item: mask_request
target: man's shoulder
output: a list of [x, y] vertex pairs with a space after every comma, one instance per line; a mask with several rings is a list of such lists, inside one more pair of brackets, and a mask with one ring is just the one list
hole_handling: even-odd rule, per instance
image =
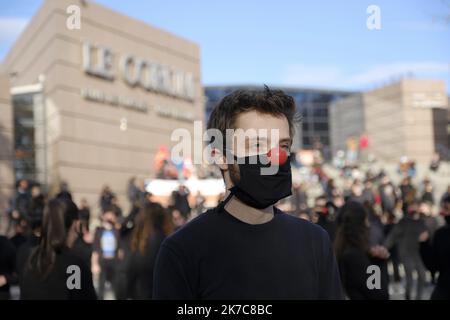
[[325, 241], [329, 241], [329, 236], [327, 232], [324, 228], [317, 224], [315, 224], [309, 221], [295, 216], [284, 212], [280, 209], [276, 208], [278, 215], [279, 213], [279, 218], [282, 222], [284, 224], [289, 228], [293, 229], [300, 234], [305, 236], [309, 238], [315, 238], [315, 239], [319, 238]]
[[190, 240], [194, 236], [198, 235], [206, 231], [210, 230], [211, 226], [217, 221], [217, 213], [215, 208], [206, 211], [188, 222], [183, 226], [165, 239], [164, 244], [178, 242], [182, 243]]

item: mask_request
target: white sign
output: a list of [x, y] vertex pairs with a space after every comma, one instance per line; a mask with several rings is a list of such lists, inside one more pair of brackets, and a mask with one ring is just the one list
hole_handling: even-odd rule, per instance
[[142, 112], [147, 112], [149, 108], [147, 104], [143, 101], [137, 101], [132, 98], [113, 94], [107, 94], [102, 91], [94, 89], [84, 88], [81, 91], [81, 95], [84, 99], [100, 103], [104, 103], [113, 106], [119, 107], [119, 106], [124, 108], [131, 109]]
[[[148, 91], [160, 93], [190, 101], [194, 101], [194, 84], [193, 73], [185, 72], [152, 61], [126, 54], [118, 58], [119, 66], [119, 75], [127, 84], [133, 87], [141, 87]], [[83, 55], [83, 70], [88, 74], [102, 78], [110, 81], [114, 81], [116, 77], [114, 68], [115, 56], [109, 48], [97, 45], [93, 45], [88, 42], [84, 42], [82, 51]]]
[[[194, 179], [192, 178], [187, 180], [183, 183], [189, 190], [191, 194], [195, 194], [198, 192], [204, 196], [216, 196], [226, 191], [223, 179]], [[173, 191], [177, 190], [181, 183], [177, 180], [155, 179], [147, 181], [146, 190], [154, 195], [159, 196], [170, 196]]]
[[412, 93], [412, 107], [431, 108], [446, 108], [447, 106], [446, 95], [442, 93], [438, 92], [414, 92], [416, 93]]

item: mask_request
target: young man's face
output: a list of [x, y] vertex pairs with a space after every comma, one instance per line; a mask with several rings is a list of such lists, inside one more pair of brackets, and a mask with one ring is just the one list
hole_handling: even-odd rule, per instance
[[[235, 135], [233, 143], [233, 153], [238, 157], [243, 157], [266, 153], [271, 149], [275, 147], [281, 147], [288, 153], [292, 142], [289, 133], [289, 124], [287, 120], [284, 116], [276, 117], [272, 115], [260, 113], [256, 111], [250, 111], [241, 114], [236, 118], [235, 125], [235, 129], [241, 129], [245, 132], [255, 131], [255, 134], [250, 134], [245, 136], [245, 143]], [[272, 132], [279, 133], [272, 136]], [[267, 134], [262, 133], [266, 130]]]
[[[289, 124], [287, 120], [284, 116], [276, 117], [272, 115], [260, 113], [256, 111], [251, 111], [240, 114], [236, 119], [235, 128], [250, 133], [240, 138], [235, 133], [232, 146], [232, 154], [240, 158], [262, 154], [266, 154], [270, 149], [279, 147], [289, 153], [292, 142], [289, 132]], [[239, 166], [235, 163], [221, 166], [221, 169], [229, 173], [231, 181], [233, 185], [240, 181]]]

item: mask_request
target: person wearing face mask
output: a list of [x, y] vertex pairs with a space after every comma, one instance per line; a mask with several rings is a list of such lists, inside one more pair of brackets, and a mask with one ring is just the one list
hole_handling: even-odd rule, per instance
[[419, 236], [426, 231], [426, 226], [423, 220], [420, 216], [418, 202], [414, 201], [406, 205], [405, 210], [405, 215], [392, 230], [385, 241], [385, 246], [389, 249], [396, 245], [397, 245], [400, 260], [404, 267], [406, 280], [405, 297], [406, 300], [410, 300], [413, 282], [413, 273], [417, 272], [417, 281], [416, 300], [420, 300], [422, 297], [423, 289], [425, 282], [425, 268], [420, 255], [420, 251]]
[[334, 242], [336, 231], [337, 225], [336, 221], [337, 213], [337, 208], [331, 201], [327, 201], [327, 198], [323, 195], [316, 198], [315, 201], [314, 213], [316, 214], [317, 224], [321, 226], [325, 230], [326, 230], [330, 238], [331, 242]]
[[431, 297], [432, 300], [450, 300], [450, 195], [448, 195], [441, 200], [441, 214], [444, 218], [446, 222], [446, 225], [439, 228], [431, 239], [428, 232], [424, 232], [419, 236], [420, 244], [420, 250], [421, 256], [426, 266], [431, 273], [439, 272], [439, 277], [436, 286], [433, 291]]
[[[278, 201], [291, 195], [292, 182], [289, 151], [294, 132], [295, 105], [293, 99], [282, 92], [265, 87], [265, 90], [249, 90], [235, 91], [224, 98], [213, 111], [208, 122], [211, 156], [221, 170], [227, 191], [224, 200], [215, 208], [207, 211], [189, 222], [169, 237], [164, 240], [159, 251], [154, 274], [153, 299], [160, 299], [342, 299], [343, 297], [337, 266], [328, 234], [321, 227], [299, 218], [286, 214], [275, 206]], [[244, 137], [239, 136], [239, 131], [250, 133]], [[265, 129], [267, 134], [260, 134], [261, 129]], [[230, 134], [226, 129], [234, 129]], [[279, 134], [273, 135], [274, 130]]]

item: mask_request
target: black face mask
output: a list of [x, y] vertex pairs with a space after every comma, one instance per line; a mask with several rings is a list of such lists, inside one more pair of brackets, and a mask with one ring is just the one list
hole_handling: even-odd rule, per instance
[[239, 166], [240, 178], [239, 182], [229, 190], [242, 202], [250, 206], [258, 209], [262, 209], [274, 204], [280, 200], [291, 195], [292, 181], [290, 161], [290, 156], [281, 166], [272, 168], [270, 170], [278, 169], [276, 174], [268, 175], [261, 174], [261, 169], [271, 167], [270, 162], [262, 165], [260, 155], [239, 158], [235, 157]]

